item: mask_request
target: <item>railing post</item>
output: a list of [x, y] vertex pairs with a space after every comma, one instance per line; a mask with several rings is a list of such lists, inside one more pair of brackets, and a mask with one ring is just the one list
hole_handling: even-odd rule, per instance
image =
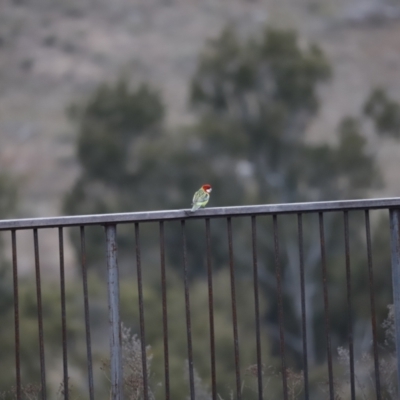
[[397, 363], [397, 378], [398, 390], [400, 393], [400, 209], [391, 209], [390, 214], [391, 247], [392, 276], [393, 294], [395, 324], [395, 335]]
[[109, 305], [110, 349], [111, 384], [111, 400], [123, 400], [123, 378], [122, 363], [121, 340], [121, 330], [119, 306], [119, 279], [117, 258], [116, 225], [106, 225], [106, 232], [107, 254], [108, 297]]

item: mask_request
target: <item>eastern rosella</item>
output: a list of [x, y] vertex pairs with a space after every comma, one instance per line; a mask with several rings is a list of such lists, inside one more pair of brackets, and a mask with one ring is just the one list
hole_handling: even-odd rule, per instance
[[212, 191], [211, 185], [207, 184], [204, 184], [199, 190], [195, 192], [194, 197], [193, 195], [192, 206], [193, 206], [191, 210], [192, 212], [197, 210], [201, 207], [205, 207], [209, 200], [211, 191]]

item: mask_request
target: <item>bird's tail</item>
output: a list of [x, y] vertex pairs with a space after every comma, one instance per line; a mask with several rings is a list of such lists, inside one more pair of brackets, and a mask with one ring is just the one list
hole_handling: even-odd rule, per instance
[[199, 209], [200, 207], [200, 205], [198, 204], [193, 204], [193, 206], [191, 210], [191, 212], [193, 212]]

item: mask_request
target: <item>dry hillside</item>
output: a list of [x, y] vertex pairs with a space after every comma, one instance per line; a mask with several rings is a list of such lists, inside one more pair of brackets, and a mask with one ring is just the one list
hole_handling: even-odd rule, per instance
[[[193, 71], [198, 52], [207, 38], [215, 36], [228, 21], [236, 23], [245, 31], [254, 30], [267, 22], [276, 26], [299, 29], [304, 40], [317, 40], [327, 53], [334, 65], [335, 77], [331, 85], [323, 91], [324, 105], [320, 117], [313, 126], [309, 136], [314, 140], [324, 140], [333, 133], [338, 120], [345, 114], [358, 112], [361, 103], [373, 84], [380, 84], [390, 88], [391, 94], [400, 100], [400, 22], [394, 1], [346, 0], [113, 0], [0, 0], [0, 167], [13, 173], [21, 182], [21, 216], [47, 216], [60, 214], [60, 200], [72, 183], [77, 171], [74, 155], [74, 130], [65, 117], [65, 108], [71, 102], [83, 98], [100, 82], [113, 79], [122, 72], [133, 72], [137, 79], [146, 79], [161, 88], [169, 111], [168, 122], [171, 127], [191, 118], [185, 107], [187, 82]], [[397, 153], [399, 146], [388, 145], [377, 149], [383, 164], [388, 185], [378, 196], [400, 194], [400, 183], [397, 178]], [[50, 241], [50, 235], [42, 240], [44, 248], [42, 262], [50, 265], [58, 246]], [[21, 264], [28, 266], [31, 253], [28, 238]]]

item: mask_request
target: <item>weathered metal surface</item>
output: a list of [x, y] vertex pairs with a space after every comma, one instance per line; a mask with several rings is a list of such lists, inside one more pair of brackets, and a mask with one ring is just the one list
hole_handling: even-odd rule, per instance
[[235, 273], [234, 268], [233, 242], [232, 235], [232, 224], [231, 219], [229, 216], [227, 219], [228, 245], [230, 278], [231, 290], [232, 312], [233, 339], [234, 349], [235, 370], [236, 382], [236, 396], [237, 400], [241, 400], [242, 396], [241, 389], [242, 383], [241, 379], [240, 366], [239, 339], [238, 332], [237, 314], [236, 297]]
[[377, 328], [375, 300], [374, 283], [373, 264], [372, 257], [371, 240], [370, 225], [369, 210], [365, 210], [365, 219], [366, 237], [367, 249], [368, 271], [370, 297], [371, 319], [372, 328], [373, 346], [374, 363], [375, 375], [375, 385], [377, 400], [381, 400], [382, 396], [381, 395], [379, 363], [378, 347]]
[[123, 374], [122, 363], [121, 340], [121, 327], [119, 303], [119, 286], [118, 255], [116, 235], [116, 225], [108, 225], [106, 228], [106, 246], [107, 268], [108, 306], [109, 304], [109, 331], [110, 353], [110, 364], [111, 374], [110, 378], [111, 386], [111, 400], [123, 400]]
[[324, 307], [324, 321], [325, 325], [326, 345], [327, 350], [328, 370], [328, 380], [329, 392], [330, 400], [335, 400], [334, 389], [333, 371], [332, 358], [331, 339], [330, 334], [330, 316], [329, 303], [327, 275], [326, 250], [325, 241], [324, 222], [324, 218], [323, 213], [319, 212], [319, 217], [320, 242], [321, 254], [322, 280], [323, 289]]
[[93, 373], [92, 350], [92, 346], [90, 324], [89, 300], [88, 287], [87, 272], [86, 251], [85, 228], [82, 224], [80, 227], [81, 251], [81, 263], [82, 281], [83, 287], [84, 307], [85, 329], [86, 336], [87, 364], [88, 376], [89, 396], [90, 400], [94, 400], [94, 390]]
[[400, 209], [390, 210], [390, 222], [391, 244], [392, 279], [394, 308], [396, 352], [397, 358], [396, 362], [397, 368], [397, 380], [398, 390], [400, 390]]
[[350, 380], [351, 400], [356, 400], [355, 387], [354, 355], [353, 330], [353, 322], [352, 299], [352, 289], [350, 261], [350, 255], [349, 232], [349, 224], [348, 211], [344, 211], [343, 215], [344, 219], [344, 230], [345, 252], [346, 278], [347, 300], [348, 329], [349, 353], [349, 362]]
[[0, 230], [19, 229], [27, 229], [49, 227], [91, 225], [101, 225], [117, 223], [142, 222], [147, 222], [165, 220], [176, 220], [212, 217], [221, 217], [247, 215], [259, 215], [268, 214], [320, 212], [349, 210], [378, 209], [384, 209], [400, 207], [400, 198], [391, 198], [332, 201], [260, 205], [210, 208], [201, 209], [193, 213], [188, 210], [174, 210], [139, 212], [134, 212], [107, 214], [41, 218], [5, 220], [0, 221]]

